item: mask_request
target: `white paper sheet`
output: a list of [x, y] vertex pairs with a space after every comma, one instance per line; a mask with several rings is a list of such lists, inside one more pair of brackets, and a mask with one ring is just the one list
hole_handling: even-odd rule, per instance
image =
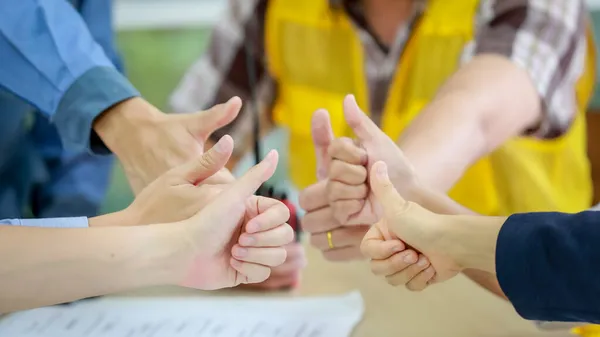
[[13, 314], [0, 321], [0, 336], [15, 337], [214, 337], [348, 337], [363, 315], [364, 307], [360, 293], [357, 291], [341, 296], [306, 298], [239, 298], [234, 297], [220, 298], [109, 298], [80, 302], [72, 305], [42, 308]]

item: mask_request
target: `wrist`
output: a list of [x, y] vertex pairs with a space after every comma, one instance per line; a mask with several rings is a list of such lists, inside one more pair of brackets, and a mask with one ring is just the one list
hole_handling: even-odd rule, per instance
[[93, 217], [88, 219], [88, 223], [89, 227], [98, 227], [121, 226], [128, 226], [135, 225], [134, 220], [128, 213], [132, 212], [127, 212], [127, 208], [126, 210], [106, 214], [99, 216]]
[[462, 216], [455, 216], [455, 223], [451, 225], [453, 229], [449, 231], [449, 235], [446, 237], [448, 241], [448, 250], [450, 254], [463, 269], [475, 269], [495, 274], [496, 270], [495, 265], [495, 256], [497, 239], [501, 228], [507, 217]]
[[122, 153], [127, 149], [123, 146], [131, 143], [136, 142], [135, 137], [147, 126], [154, 125], [164, 117], [163, 113], [143, 99], [138, 97], [135, 97], [119, 103], [103, 112], [93, 123], [93, 128], [108, 148], [122, 160]]
[[180, 224], [175, 223], [171, 224], [161, 224], [135, 227], [149, 229], [145, 237], [145, 243], [143, 249], [142, 269], [147, 269], [153, 282], [153, 285], [178, 285], [185, 276], [186, 268], [189, 263], [189, 243], [185, 236], [185, 232]]

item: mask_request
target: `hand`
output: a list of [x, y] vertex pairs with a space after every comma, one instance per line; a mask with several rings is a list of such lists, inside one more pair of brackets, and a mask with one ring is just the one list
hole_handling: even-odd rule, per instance
[[328, 201], [333, 211], [334, 217], [338, 222], [344, 225], [355, 225], [364, 224], [371, 225], [377, 222], [381, 215], [371, 197], [367, 181], [367, 152], [352, 140], [346, 137], [334, 139], [331, 143], [328, 149], [328, 153], [331, 159], [327, 188]]
[[[237, 115], [241, 107], [241, 99], [234, 97], [224, 104], [219, 104], [208, 110], [190, 114], [164, 114], [147, 102], [140, 98], [134, 98], [118, 104], [101, 115], [94, 124], [94, 129], [107, 146], [119, 159], [135, 194], [139, 193], [143, 188], [167, 171], [203, 154], [205, 144], [209, 136], [217, 129], [231, 122]], [[234, 177], [224, 168], [216, 177], [232, 181]]]
[[209, 290], [236, 286], [240, 284], [264, 282], [270, 275], [271, 268], [281, 265], [286, 259], [286, 251], [284, 247], [293, 240], [294, 234], [292, 229], [286, 222], [290, 216], [288, 208], [282, 203], [273, 199], [253, 195], [260, 186], [273, 175], [277, 162], [277, 151], [271, 151], [264, 160], [217, 196], [214, 201], [193, 217], [179, 223], [182, 229], [180, 238], [188, 243], [185, 254], [182, 277], [178, 284], [187, 287]]
[[139, 193], [132, 204], [122, 212], [129, 221], [127, 225], [145, 225], [155, 223], [175, 222], [189, 218], [197, 213], [212, 201], [226, 187], [229, 181], [223, 178], [213, 177], [213, 184], [202, 183], [222, 169], [229, 159], [233, 150], [233, 141], [231, 137], [226, 135], [219, 140], [212, 148], [201, 156], [185, 164], [172, 169], [155, 180]]
[[461, 226], [447, 223], [453, 217], [437, 215], [426, 210], [417, 204], [405, 201], [399, 194], [390, 180], [387, 171], [387, 165], [383, 162], [378, 162], [372, 166], [370, 174], [370, 183], [374, 196], [382, 206], [385, 214], [384, 218], [370, 229], [362, 242], [361, 249], [366, 256], [372, 259], [371, 266], [372, 270], [378, 274], [388, 275], [393, 256], [390, 251], [398, 248], [398, 238], [423, 254], [428, 259], [422, 259], [422, 271], [412, 279], [402, 278], [391, 283], [395, 285], [404, 283], [408, 284], [413, 283], [408, 289], [421, 290], [431, 283], [444, 281], [453, 277], [465, 268], [457, 258], [458, 254], [451, 254], [458, 251], [457, 245], [452, 243], [451, 230]]
[[307, 264], [304, 248], [300, 243], [292, 243], [285, 246], [287, 254], [287, 259], [282, 265], [272, 268], [270, 277], [265, 281], [261, 283], [251, 284], [245, 285], [245, 288], [260, 290], [277, 290], [296, 285], [298, 283], [300, 276], [300, 272]]
[[[300, 194], [300, 206], [307, 212], [301, 220], [303, 230], [311, 234], [310, 240], [311, 244], [323, 252], [324, 257], [329, 260], [342, 261], [363, 258], [359, 248], [362, 238], [368, 229], [368, 226], [344, 226], [334, 217], [333, 210], [329, 204], [327, 188], [329, 182], [327, 178], [330, 171], [331, 159], [328, 153], [328, 149], [333, 139], [333, 133], [327, 111], [319, 110], [312, 117], [312, 130], [313, 140], [317, 156], [317, 177], [320, 181], [304, 189]], [[330, 247], [327, 235], [330, 231], [334, 248]]]
[[381, 130], [358, 106], [353, 95], [348, 95], [344, 100], [344, 114], [346, 122], [354, 132], [359, 143], [366, 152], [367, 158], [367, 167], [369, 170], [374, 163], [378, 161], [382, 161], [386, 163], [389, 168], [389, 175], [394, 186], [402, 195], [411, 196], [413, 189], [417, 188], [418, 182], [417, 176], [412, 166], [401, 150], [392, 139]]

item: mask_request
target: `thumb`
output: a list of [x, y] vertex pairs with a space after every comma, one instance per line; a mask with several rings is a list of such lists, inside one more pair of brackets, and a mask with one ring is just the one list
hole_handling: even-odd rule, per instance
[[344, 99], [343, 104], [344, 116], [347, 123], [361, 142], [366, 145], [371, 141], [373, 141], [376, 137], [382, 133], [378, 126], [361, 110], [356, 101], [354, 95], [347, 95]]
[[275, 150], [271, 150], [261, 162], [253, 167], [235, 182], [231, 184], [229, 188], [224, 191], [219, 195], [217, 204], [225, 205], [226, 204], [231, 204], [242, 205], [242, 210], [245, 206], [245, 201], [257, 191], [261, 185], [273, 176], [278, 162], [278, 152]]
[[329, 114], [325, 109], [319, 109], [314, 112], [311, 122], [311, 132], [316, 155], [317, 167], [317, 179], [320, 180], [326, 179], [329, 167], [330, 158], [328, 154], [328, 149], [334, 137]]
[[184, 121], [190, 133], [196, 137], [201, 137], [204, 141], [214, 132], [232, 122], [238, 115], [242, 106], [242, 101], [238, 96], [232, 98], [224, 104], [218, 104], [207, 110], [202, 111], [186, 115]]
[[411, 205], [399, 194], [390, 180], [387, 171], [387, 166], [383, 161], [378, 161], [372, 166], [370, 174], [370, 186], [373, 193], [378, 202], [381, 204], [387, 217], [394, 217], [403, 213]]
[[234, 145], [233, 139], [229, 135], [225, 135], [208, 151], [201, 156], [190, 161], [174, 170], [174, 174], [182, 178], [187, 182], [195, 185], [210, 177], [215, 174], [225, 166], [232, 154]]

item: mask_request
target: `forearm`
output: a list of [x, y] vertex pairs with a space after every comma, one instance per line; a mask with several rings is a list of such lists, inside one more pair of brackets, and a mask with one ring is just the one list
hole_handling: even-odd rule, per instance
[[[8, 312], [66, 302], [88, 297], [118, 292], [139, 287], [168, 283], [169, 277], [164, 263], [168, 256], [168, 251], [163, 248], [161, 235], [165, 234], [160, 226], [94, 228], [84, 229], [59, 229], [0, 226], [0, 312]], [[100, 217], [91, 222], [104, 222]]]
[[[476, 215], [476, 213], [465, 207], [459, 204], [446, 195], [432, 190], [431, 189], [419, 188], [414, 191], [415, 198], [413, 201], [435, 213], [451, 215]], [[500, 287], [495, 274], [475, 269], [468, 269], [463, 272], [464, 274], [473, 281], [496, 295], [506, 299], [506, 297]]]
[[512, 137], [518, 135], [536, 123], [541, 114], [540, 99], [527, 73], [503, 57], [482, 55], [475, 58], [459, 70], [446, 82], [432, 101], [404, 132], [398, 143], [423, 182], [437, 190], [446, 192], [458, 181], [468, 167]]

